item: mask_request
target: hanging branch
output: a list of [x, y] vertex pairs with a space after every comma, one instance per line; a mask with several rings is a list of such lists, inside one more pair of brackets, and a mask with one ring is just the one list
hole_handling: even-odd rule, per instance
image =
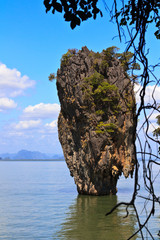
[[[149, 68], [147, 55], [148, 53], [145, 48], [146, 46], [146, 30], [149, 23], [154, 21], [157, 22], [158, 20], [160, 27], [160, 21], [158, 16], [159, 6], [158, 4], [158, 10], [156, 6], [156, 1], [144, 1], [140, 0], [136, 1], [132, 0], [128, 2], [128, 5], [124, 5], [124, 1], [122, 1], [122, 7], [120, 12], [118, 12], [116, 0], [115, 1], [115, 12], [112, 12], [112, 18], [115, 17], [118, 30], [120, 29], [120, 25], [126, 27], [130, 40], [128, 42], [126, 50], [127, 52], [131, 47], [134, 51], [134, 60], [140, 62], [142, 66], [141, 68], [143, 72], [139, 78], [139, 84], [141, 85], [141, 89], [139, 94], [140, 98], [140, 104], [137, 110], [135, 121], [136, 125], [135, 132], [137, 131], [138, 120], [139, 116], [143, 113], [145, 119], [140, 129], [141, 131], [143, 128], [145, 142], [143, 147], [139, 136], [137, 136], [141, 151], [136, 153], [141, 155], [142, 162], [143, 168], [143, 175], [144, 185], [146, 189], [149, 193], [149, 197], [142, 196], [138, 195], [138, 193], [141, 187], [138, 179], [139, 175], [139, 168], [140, 164], [137, 156], [136, 159], [135, 168], [134, 185], [134, 189], [130, 203], [121, 202], [112, 208], [111, 211], [106, 214], [107, 216], [113, 212], [117, 208], [121, 205], [126, 205], [127, 216], [128, 214], [128, 206], [133, 206], [137, 219], [138, 225], [138, 230], [131, 236], [127, 239], [131, 239], [140, 232], [142, 240], [144, 238], [143, 229], [144, 227], [152, 239], [154, 238], [147, 226], [147, 224], [151, 216], [155, 214], [155, 202], [159, 202], [160, 198], [156, 196], [154, 188], [154, 183], [155, 179], [152, 179], [152, 163], [160, 165], [157, 161], [159, 159], [158, 155], [152, 153], [152, 148], [149, 141], [160, 143], [157, 139], [152, 138], [148, 133], [149, 131], [150, 121], [149, 119], [155, 110], [159, 113], [158, 105], [154, 96], [155, 90], [159, 83], [159, 81], [153, 73], [153, 71]], [[149, 201], [153, 203], [149, 211], [147, 211], [146, 218], [143, 224], [141, 223], [139, 214], [135, 202], [137, 197], [143, 198], [147, 201], [145, 204]], [[146, 105], [145, 100], [147, 86], [152, 82], [150, 79], [150, 75], [154, 78], [155, 86], [152, 93], [153, 104], [150, 103]], [[155, 31], [156, 38], [160, 38], [159, 31]], [[148, 117], [147, 113], [147, 109], [152, 111]], [[122, 16], [119, 22], [118, 19], [120, 14]], [[150, 17], [152, 12], [154, 12], [154, 16]], [[156, 64], [156, 66], [152, 66], [153, 69], [160, 64]], [[132, 28], [128, 25], [135, 25]], [[148, 160], [146, 158], [146, 156], [150, 156]], [[153, 162], [152, 157], [156, 157]], [[146, 205], [143, 206], [146, 208]]]

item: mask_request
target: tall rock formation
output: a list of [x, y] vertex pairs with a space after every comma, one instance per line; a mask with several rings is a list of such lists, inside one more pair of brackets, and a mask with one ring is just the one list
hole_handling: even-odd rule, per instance
[[135, 101], [133, 89], [130, 79], [126, 71], [124, 62], [115, 57], [114, 48], [109, 48], [101, 53], [96, 53], [89, 51], [87, 47], [83, 47], [81, 51], [70, 50], [61, 58], [61, 66], [57, 73], [57, 84], [58, 94], [61, 105], [61, 111], [58, 120], [58, 127], [59, 139], [63, 149], [65, 160], [77, 186], [77, 189], [80, 194], [101, 195], [112, 194], [116, 194], [116, 186], [119, 176], [123, 173], [125, 177], [132, 175], [135, 161], [135, 126], [134, 122], [135, 110]]

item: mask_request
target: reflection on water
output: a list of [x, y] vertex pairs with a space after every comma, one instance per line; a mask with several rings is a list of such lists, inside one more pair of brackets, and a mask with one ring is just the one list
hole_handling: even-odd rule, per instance
[[[85, 196], [77, 196], [77, 192], [73, 180], [70, 176], [65, 162], [1, 162], [0, 163], [0, 240], [125, 240], [136, 230], [136, 220], [132, 209], [130, 209], [130, 215], [124, 219], [125, 213], [125, 207], [119, 207], [117, 211], [107, 217], [105, 215], [117, 202], [124, 201], [130, 201], [133, 189], [133, 181], [130, 179], [120, 178], [118, 185], [118, 192], [117, 196], [105, 196], [101, 197]], [[148, 226], [152, 233], [155, 240], [160, 240], [157, 234], [160, 229], [160, 205], [156, 203], [156, 215], [149, 221]], [[146, 216], [145, 217], [144, 205], [149, 208], [151, 203], [146, 204], [145, 199], [137, 198], [137, 206], [143, 223]], [[160, 179], [157, 178], [155, 182], [155, 189], [159, 194], [159, 187]], [[156, 168], [153, 173], [155, 178], [159, 169]], [[141, 195], [144, 195], [144, 188], [141, 188]], [[146, 237], [145, 240], [151, 240], [151, 237]], [[140, 236], [134, 239], [141, 239]]]
[[[121, 207], [109, 216], [106, 217], [105, 214], [108, 211], [117, 203], [117, 196], [103, 196], [99, 197], [93, 196], [81, 196], [79, 195], [73, 204], [69, 208], [65, 222], [62, 224], [61, 229], [54, 237], [54, 239], [69, 240], [106, 240], [104, 239], [111, 240], [124, 240], [126, 239], [135, 232], [135, 224], [136, 220], [134, 214], [131, 213], [128, 218], [122, 218], [126, 215], [125, 208]], [[138, 239], [137, 237], [132, 239]]]

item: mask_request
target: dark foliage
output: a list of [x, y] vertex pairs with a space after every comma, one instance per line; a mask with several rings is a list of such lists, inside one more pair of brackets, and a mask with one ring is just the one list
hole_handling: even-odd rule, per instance
[[102, 12], [101, 11], [97, 6], [97, 4], [98, 0], [54, 0], [44, 0], [44, 4], [46, 8], [46, 12], [50, 11], [51, 9], [53, 14], [57, 11], [57, 12], [64, 13], [63, 18], [64, 16], [65, 21], [70, 22], [70, 25], [73, 30], [78, 24], [78, 26], [80, 25], [82, 21], [88, 20], [89, 18], [93, 17], [94, 20], [100, 12], [101, 17], [102, 16]]
[[158, 0], [136, 0], [138, 1], [133, 0], [129, 0], [127, 4], [125, 4], [125, 1], [121, 1], [123, 2], [123, 7], [119, 10], [117, 9], [117, 5], [115, 0], [115, 13], [113, 17], [115, 17], [118, 21], [118, 18], [120, 18], [120, 22], [119, 20], [120, 26], [128, 25], [126, 24], [133, 25], [139, 33], [139, 31], [140, 31], [149, 24], [154, 22], [157, 29], [155, 32], [155, 36], [159, 39], [160, 39], [160, 15], [159, 17], [160, 1]]

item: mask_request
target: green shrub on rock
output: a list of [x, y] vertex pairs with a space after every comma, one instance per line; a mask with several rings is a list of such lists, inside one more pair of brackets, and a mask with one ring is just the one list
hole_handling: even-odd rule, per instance
[[61, 60], [61, 68], [63, 66], [67, 66], [67, 65], [69, 61], [67, 60], [69, 60], [71, 56], [76, 55], [78, 51], [77, 49], [68, 49], [67, 53], [63, 54]]
[[108, 133], [116, 133], [114, 132], [118, 131], [118, 126], [116, 124], [112, 123], [107, 123], [102, 122], [98, 123], [98, 124], [96, 128], [96, 133], [103, 134], [107, 132]]

